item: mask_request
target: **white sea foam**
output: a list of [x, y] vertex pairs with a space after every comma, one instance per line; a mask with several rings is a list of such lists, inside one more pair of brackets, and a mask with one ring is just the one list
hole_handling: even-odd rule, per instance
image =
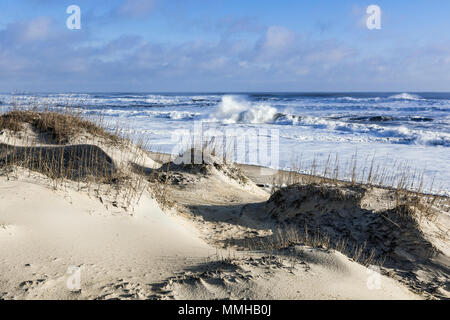
[[413, 101], [423, 100], [422, 97], [421, 97], [418, 95], [407, 93], [402, 93], [394, 95], [393, 95], [389, 97], [389, 99], [398, 100], [415, 100]]
[[292, 158], [300, 154], [304, 159], [313, 161], [314, 157], [323, 157], [325, 162], [329, 153], [339, 153], [342, 157], [351, 156], [357, 148], [361, 160], [373, 154], [388, 159], [387, 163], [393, 159], [410, 161], [411, 167], [421, 169], [426, 168], [425, 181], [440, 180], [442, 189], [449, 190], [450, 173], [448, 161], [450, 157], [450, 94], [437, 95], [430, 98], [430, 94], [421, 96], [409, 93], [391, 94], [349, 94], [342, 95], [320, 94], [316, 95], [274, 94], [223, 95], [217, 94], [125, 94], [64, 94], [36, 95], [28, 94], [0, 95], [0, 111], [4, 111], [6, 105], [48, 107], [52, 109], [65, 108], [67, 104], [75, 111], [85, 114], [91, 118], [98, 116], [110, 124], [113, 131], [117, 121], [123, 122], [124, 126], [147, 136], [158, 151], [170, 152], [173, 146], [171, 136], [175, 129], [192, 130], [194, 120], [214, 122], [214, 126], [237, 128], [260, 128], [275, 129], [280, 132], [280, 162], [284, 167], [288, 167]]
[[335, 100], [346, 102], [376, 102], [381, 100], [381, 98], [379, 97], [361, 98], [349, 97], [340, 97]]
[[221, 102], [214, 111], [209, 119], [220, 121], [226, 124], [239, 123], [249, 123], [253, 124], [264, 123], [270, 123], [274, 122], [275, 116], [277, 113], [277, 109], [267, 104], [254, 104], [240, 97], [234, 96], [224, 96]]

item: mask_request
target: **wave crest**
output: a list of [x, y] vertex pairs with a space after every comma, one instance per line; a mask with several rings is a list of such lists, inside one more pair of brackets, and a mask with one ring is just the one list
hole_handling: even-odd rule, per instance
[[249, 123], [253, 124], [262, 123], [273, 123], [278, 112], [277, 109], [269, 105], [263, 104], [254, 104], [240, 97], [234, 96], [223, 96], [222, 100], [214, 111], [211, 117], [214, 120], [220, 121], [226, 124], [239, 123]]
[[396, 100], [412, 100], [416, 101], [419, 100], [423, 100], [423, 98], [418, 95], [407, 93], [401, 93], [399, 94], [393, 95], [389, 97], [389, 99]]

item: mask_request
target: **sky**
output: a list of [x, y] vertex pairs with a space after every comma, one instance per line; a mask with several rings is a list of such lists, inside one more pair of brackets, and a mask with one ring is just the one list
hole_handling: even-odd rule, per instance
[[[394, 1], [318, 0], [134, 0], [2, 0], [0, 4], [0, 92], [219, 92], [278, 91], [301, 92], [324, 91], [378, 91], [399, 92], [450, 91], [450, 0], [398, 0]], [[381, 29], [368, 29], [366, 22], [369, 16], [365, 11], [370, 4], [381, 8]], [[70, 15], [65, 10], [71, 5], [77, 5], [81, 11], [81, 29], [68, 29], [66, 23]]]

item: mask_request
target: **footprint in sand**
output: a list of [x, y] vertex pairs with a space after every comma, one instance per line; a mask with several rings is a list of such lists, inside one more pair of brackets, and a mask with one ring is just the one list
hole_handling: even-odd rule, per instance
[[118, 279], [116, 282], [105, 285], [100, 288], [102, 293], [98, 296], [93, 298], [96, 300], [126, 300], [147, 299], [151, 299], [153, 295], [149, 289], [148, 290], [144, 284], [144, 286], [138, 283], [127, 282], [122, 279]]
[[43, 284], [48, 279], [43, 278], [39, 278], [39, 279], [32, 280], [28, 280], [24, 281], [19, 284], [19, 288], [27, 292], [36, 288]]

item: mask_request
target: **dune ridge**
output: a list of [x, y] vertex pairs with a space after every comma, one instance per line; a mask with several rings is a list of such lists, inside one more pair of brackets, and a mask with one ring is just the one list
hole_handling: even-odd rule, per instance
[[[393, 195], [392, 190], [339, 184], [333, 185], [297, 184], [270, 190], [259, 184], [252, 171], [235, 164], [225, 164], [201, 149], [203, 164], [181, 164], [175, 159], [149, 152], [122, 136], [107, 133], [97, 125], [74, 115], [37, 113], [23, 114], [16, 111], [0, 117], [0, 299], [424, 299], [449, 299], [448, 246], [448, 220], [448, 202], [412, 201]], [[72, 291], [67, 288], [67, 270], [71, 265], [81, 269], [81, 290]], [[346, 246], [359, 248], [361, 257], [374, 250], [372, 265], [362, 262]], [[304, 237], [306, 224], [311, 230], [320, 228], [322, 236], [313, 241]], [[343, 237], [348, 243], [338, 245]], [[396, 203], [400, 199], [410, 205]], [[392, 224], [401, 226], [399, 232]]]

